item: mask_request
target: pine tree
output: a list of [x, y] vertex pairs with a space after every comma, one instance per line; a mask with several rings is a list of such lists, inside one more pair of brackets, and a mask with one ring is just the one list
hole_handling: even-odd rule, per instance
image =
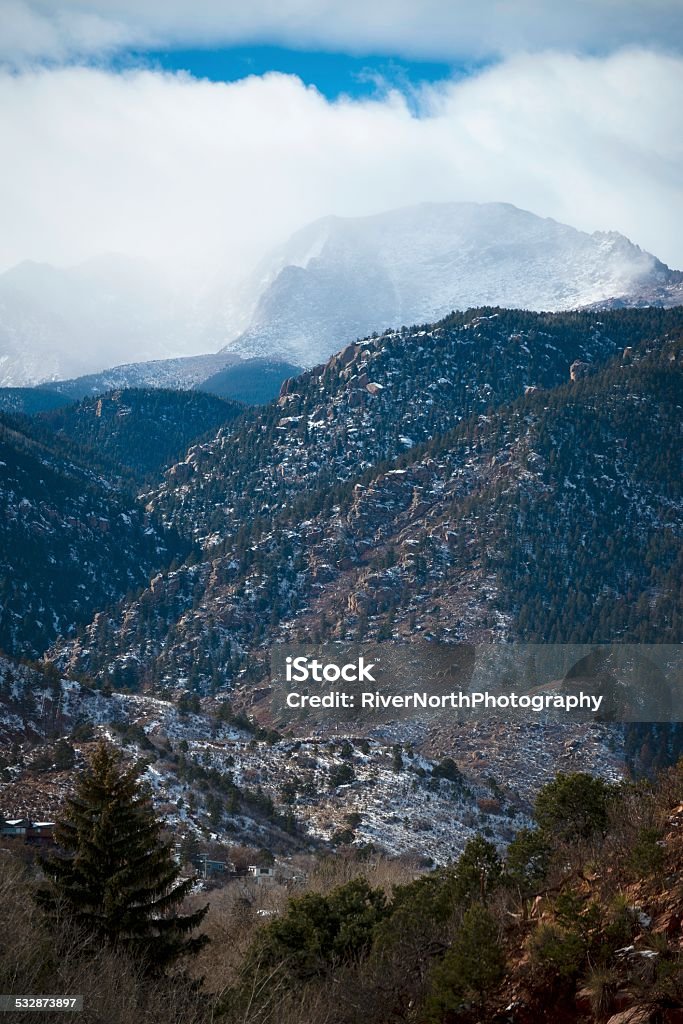
[[48, 912], [66, 904], [76, 923], [99, 940], [120, 946], [143, 961], [149, 971], [157, 971], [179, 956], [196, 952], [207, 941], [205, 936], [190, 937], [190, 933], [201, 923], [209, 906], [183, 916], [176, 912], [193, 884], [193, 878], [178, 882], [180, 867], [172, 857], [171, 846], [161, 840], [161, 822], [155, 815], [149, 794], [140, 781], [140, 765], [126, 766], [119, 751], [102, 741], [98, 747], [87, 770], [80, 779], [56, 830], [56, 839], [63, 852], [41, 863], [53, 886], [40, 890], [39, 901]]
[[535, 803], [534, 816], [542, 831], [569, 842], [579, 839], [589, 839], [607, 829], [609, 803], [614, 793], [613, 787], [602, 780], [581, 772], [566, 774], [559, 772], [555, 779], [548, 783], [540, 790]]
[[487, 994], [498, 985], [505, 973], [505, 957], [499, 940], [497, 923], [489, 911], [480, 904], [474, 903], [466, 912], [455, 940], [442, 961], [433, 971], [430, 991], [425, 1008], [425, 1019], [434, 1024], [453, 1018], [460, 1006], [473, 998], [482, 1006]]
[[477, 835], [468, 841], [457, 863], [456, 870], [454, 892], [458, 901], [464, 903], [477, 899], [484, 902], [502, 880], [502, 863], [495, 846], [481, 835]]

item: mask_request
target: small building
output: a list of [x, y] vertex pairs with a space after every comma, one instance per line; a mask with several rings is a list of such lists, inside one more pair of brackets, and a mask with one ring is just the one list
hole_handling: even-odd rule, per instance
[[19, 836], [25, 838], [31, 826], [31, 822], [27, 819], [10, 819], [3, 822], [0, 828], [0, 835], [7, 837], [12, 837]]
[[229, 862], [214, 860], [203, 854], [199, 854], [191, 859], [192, 864], [202, 878], [216, 877], [226, 873], [230, 874], [234, 870], [233, 865]]
[[45, 846], [54, 844], [56, 823], [52, 821], [32, 822], [26, 833], [26, 842], [35, 845]]
[[33, 822], [28, 819], [21, 819], [0, 820], [0, 837], [22, 839], [26, 844], [39, 845], [53, 845], [55, 841], [55, 821], [41, 821]]
[[258, 884], [272, 884], [275, 880], [275, 868], [272, 866], [265, 867], [256, 865], [250, 865], [248, 868], [248, 876], [254, 880]]

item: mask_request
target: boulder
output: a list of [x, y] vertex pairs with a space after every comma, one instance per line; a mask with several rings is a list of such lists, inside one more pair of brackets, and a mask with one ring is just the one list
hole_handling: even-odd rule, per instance
[[652, 1024], [655, 1019], [655, 1015], [654, 1011], [646, 1007], [638, 1007], [636, 1006], [618, 1013], [612, 1016], [608, 1019], [607, 1024]]

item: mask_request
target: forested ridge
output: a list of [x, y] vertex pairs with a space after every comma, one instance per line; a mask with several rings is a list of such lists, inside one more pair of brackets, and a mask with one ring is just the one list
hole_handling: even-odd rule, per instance
[[[416, 632], [441, 640], [493, 639], [544, 642], [678, 642], [681, 620], [681, 312], [646, 310], [596, 314], [541, 315], [489, 310], [472, 317], [460, 314], [431, 329], [369, 340], [285, 386], [280, 401], [221, 430], [215, 439], [195, 447], [166, 473], [161, 486], [144, 494], [145, 505], [168, 524], [200, 540], [203, 549], [112, 615], [101, 617], [86, 643], [59, 650], [61, 663], [102, 677], [102, 665], [125, 664], [128, 685], [157, 685], [181, 672], [199, 692], [231, 686], [251, 656], [277, 637], [404, 639]], [[501, 392], [513, 391], [510, 403], [492, 401], [490, 379]], [[468, 371], [443, 377], [450, 357]]]

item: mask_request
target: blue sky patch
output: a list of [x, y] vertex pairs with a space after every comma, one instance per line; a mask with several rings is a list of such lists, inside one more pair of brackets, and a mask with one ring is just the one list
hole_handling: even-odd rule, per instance
[[270, 71], [297, 75], [307, 85], [313, 85], [331, 101], [345, 94], [359, 99], [385, 92], [387, 85], [407, 92], [419, 85], [451, 78], [462, 78], [483, 65], [454, 65], [445, 62], [408, 60], [383, 56], [356, 56], [340, 53], [300, 51], [272, 46], [239, 46], [207, 49], [177, 49], [138, 52], [119, 57], [115, 62], [118, 67], [143, 64], [153, 68], [171, 71], [185, 71], [199, 79], [231, 82], [253, 75], [262, 75]]

